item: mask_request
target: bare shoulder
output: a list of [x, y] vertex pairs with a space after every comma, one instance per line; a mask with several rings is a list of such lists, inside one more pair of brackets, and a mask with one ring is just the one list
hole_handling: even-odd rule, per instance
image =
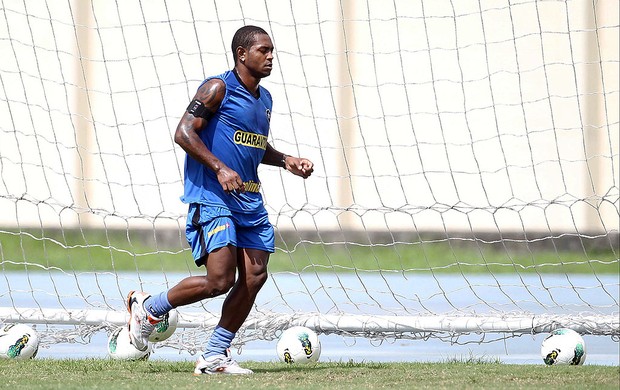
[[211, 112], [215, 112], [219, 107], [225, 95], [226, 90], [226, 86], [223, 80], [217, 78], [213, 78], [201, 85], [196, 94], [194, 98], [202, 102]]

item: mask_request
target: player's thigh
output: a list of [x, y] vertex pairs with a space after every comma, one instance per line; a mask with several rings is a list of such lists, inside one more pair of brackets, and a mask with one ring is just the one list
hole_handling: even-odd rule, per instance
[[262, 274], [266, 274], [270, 254], [271, 253], [260, 249], [246, 248], [238, 248], [237, 251], [238, 265], [239, 269], [249, 276], [253, 276], [254, 277]]
[[207, 272], [206, 276], [208, 280], [216, 280], [223, 281], [227, 280], [231, 283], [234, 282], [238, 263], [237, 259], [238, 253], [236, 246], [228, 245], [227, 246], [221, 247], [214, 250], [208, 254], [205, 265]]

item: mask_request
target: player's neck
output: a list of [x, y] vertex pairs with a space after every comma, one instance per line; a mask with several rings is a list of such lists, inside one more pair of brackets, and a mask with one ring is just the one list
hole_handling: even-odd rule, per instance
[[234, 67], [233, 71], [240, 82], [251, 94], [257, 97], [259, 93], [258, 89], [260, 78], [257, 78], [251, 75], [249, 71], [245, 68], [241, 67]]

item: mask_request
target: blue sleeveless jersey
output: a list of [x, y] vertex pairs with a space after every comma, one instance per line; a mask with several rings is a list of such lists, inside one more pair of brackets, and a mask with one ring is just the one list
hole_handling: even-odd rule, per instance
[[226, 194], [213, 171], [187, 155], [185, 161], [185, 171], [184, 194], [180, 199], [185, 203], [197, 203], [225, 208], [233, 212], [250, 213], [264, 209], [257, 169], [263, 158], [266, 148], [272, 104], [272, 97], [266, 89], [259, 85], [259, 98], [255, 97], [242, 85], [233, 71], [228, 71], [223, 74], [206, 79], [201, 85], [213, 78], [220, 78], [226, 85], [226, 93], [219, 109], [209, 120], [200, 133], [200, 137], [210, 151], [227, 166], [238, 173], [245, 185], [246, 192]]

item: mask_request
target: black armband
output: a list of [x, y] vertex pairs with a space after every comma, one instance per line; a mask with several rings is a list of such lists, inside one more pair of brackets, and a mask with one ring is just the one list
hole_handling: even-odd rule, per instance
[[209, 119], [213, 114], [204, 104], [204, 103], [194, 98], [187, 107], [186, 111], [191, 114], [196, 118], [200, 117], [205, 119]]

